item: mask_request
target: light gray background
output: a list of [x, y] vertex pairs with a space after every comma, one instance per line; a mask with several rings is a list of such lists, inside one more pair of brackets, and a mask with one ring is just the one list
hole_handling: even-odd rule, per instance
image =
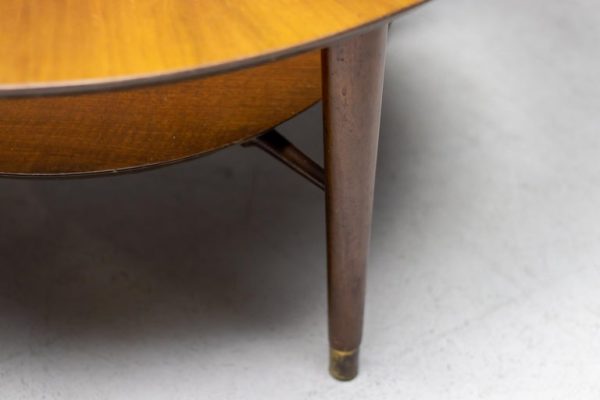
[[[387, 65], [365, 333], [361, 376], [351, 383], [337, 383], [327, 376], [323, 194], [256, 150], [235, 148], [175, 167], [114, 178], [43, 182], [0, 180], [0, 399], [519, 399], [597, 399], [600, 395], [600, 77], [600, 4], [595, 0], [438, 0], [402, 16], [392, 28]], [[282, 127], [282, 131], [318, 158], [321, 150], [320, 109], [316, 108]]]

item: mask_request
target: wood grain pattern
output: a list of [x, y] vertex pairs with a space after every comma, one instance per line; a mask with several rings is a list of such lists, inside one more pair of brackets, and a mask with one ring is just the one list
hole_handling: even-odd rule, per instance
[[279, 124], [318, 101], [321, 96], [320, 52], [313, 52], [292, 58], [240, 71], [192, 81], [141, 89], [70, 96], [12, 99], [0, 99], [0, 174], [74, 174], [108, 172], [172, 162], [213, 150], [250, 138]]
[[179, 76], [200, 75], [251, 65], [327, 45], [352, 30], [392, 16], [425, 0], [222, 0], [47, 0], [41, 1], [19, 0], [1, 0], [0, 8], [0, 96], [29, 93], [76, 90], [82, 86], [115, 86], [136, 80], [162, 80]]

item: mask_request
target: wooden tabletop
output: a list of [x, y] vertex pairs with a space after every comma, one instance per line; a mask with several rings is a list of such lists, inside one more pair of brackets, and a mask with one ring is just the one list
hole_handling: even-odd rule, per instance
[[19, 0], [0, 0], [0, 96], [71, 92], [103, 87], [117, 87], [146, 82], [157, 82], [221, 72], [252, 65], [320, 47], [351, 33], [382, 21], [425, 0], [47, 0], [41, 1]]

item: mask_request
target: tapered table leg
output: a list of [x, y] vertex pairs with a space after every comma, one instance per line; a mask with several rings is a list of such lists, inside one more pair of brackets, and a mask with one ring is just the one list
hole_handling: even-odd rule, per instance
[[328, 264], [328, 299], [330, 354], [330, 373], [339, 380], [354, 379], [358, 371], [358, 354], [362, 333], [365, 286], [365, 273], [369, 244], [383, 83], [385, 51], [388, 28], [386, 23], [379, 28], [343, 41], [323, 51], [323, 87], [325, 142], [326, 195]]

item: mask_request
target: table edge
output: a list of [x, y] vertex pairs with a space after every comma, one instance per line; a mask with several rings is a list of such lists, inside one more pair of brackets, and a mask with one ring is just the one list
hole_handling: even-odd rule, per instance
[[408, 6], [398, 11], [347, 30], [325, 37], [303, 43], [283, 49], [273, 51], [246, 58], [194, 68], [141, 75], [132, 75], [116, 77], [29, 84], [0, 84], [0, 98], [11, 98], [58, 95], [72, 95], [106, 91], [129, 89], [139, 87], [174, 83], [180, 81], [231, 72], [290, 57], [306, 52], [326, 47], [330, 44], [357, 34], [365, 32], [387, 23], [406, 12], [431, 1], [432, 0], [421, 0], [421, 2]]

